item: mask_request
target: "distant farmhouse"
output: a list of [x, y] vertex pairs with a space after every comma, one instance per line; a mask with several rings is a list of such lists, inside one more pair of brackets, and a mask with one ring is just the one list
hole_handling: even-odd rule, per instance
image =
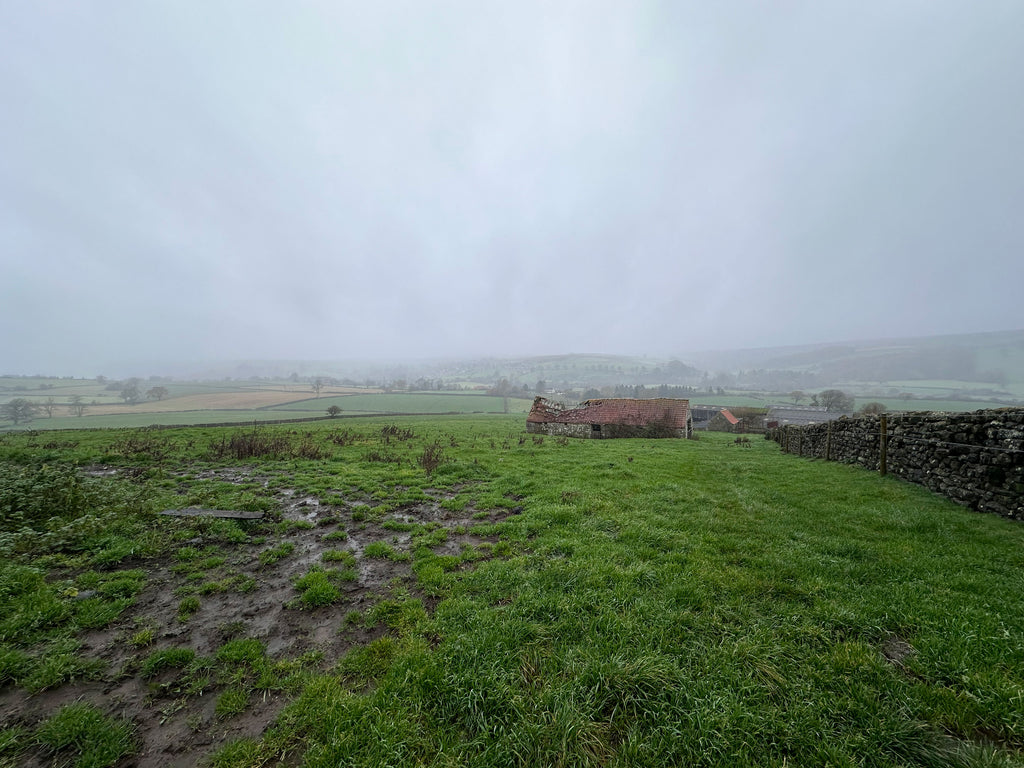
[[774, 428], [789, 425], [800, 426], [827, 422], [849, 414], [839, 411], [828, 411], [825, 407], [812, 406], [780, 405], [770, 407], [766, 420], [768, 428]]
[[584, 438], [666, 437], [687, 438], [692, 437], [693, 423], [688, 400], [663, 398], [651, 399], [590, 399], [573, 408], [567, 408], [541, 397], [536, 397], [527, 419], [527, 431], [531, 433]]
[[712, 429], [719, 431], [733, 431], [739, 424], [739, 420], [726, 408], [720, 406], [704, 405], [694, 405], [691, 409], [694, 429], [700, 431]]

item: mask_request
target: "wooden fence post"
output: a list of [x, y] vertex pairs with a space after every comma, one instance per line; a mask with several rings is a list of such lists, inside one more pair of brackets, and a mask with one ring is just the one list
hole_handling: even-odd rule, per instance
[[887, 417], [883, 413], [880, 417], [880, 446], [879, 467], [880, 475], [887, 475]]

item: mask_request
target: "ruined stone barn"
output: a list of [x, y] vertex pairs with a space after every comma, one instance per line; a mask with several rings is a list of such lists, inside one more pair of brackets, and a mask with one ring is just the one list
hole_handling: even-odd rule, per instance
[[688, 400], [663, 398], [651, 399], [590, 399], [573, 408], [567, 408], [541, 397], [536, 397], [527, 419], [527, 433], [584, 438], [662, 437], [691, 438], [693, 433], [693, 423]]

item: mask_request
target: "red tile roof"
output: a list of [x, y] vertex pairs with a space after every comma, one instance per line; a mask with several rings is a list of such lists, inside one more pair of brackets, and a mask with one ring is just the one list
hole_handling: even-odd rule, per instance
[[721, 409], [721, 413], [726, 419], [730, 424], [735, 425], [739, 423], [739, 419], [732, 414], [728, 409]]
[[644, 426], [663, 423], [667, 419], [668, 425], [675, 429], [686, 429], [689, 404], [688, 400], [663, 398], [651, 399], [595, 399], [582, 402], [578, 408], [562, 409], [542, 398], [537, 398], [526, 421], [536, 423], [567, 423], [610, 424], [626, 426]]

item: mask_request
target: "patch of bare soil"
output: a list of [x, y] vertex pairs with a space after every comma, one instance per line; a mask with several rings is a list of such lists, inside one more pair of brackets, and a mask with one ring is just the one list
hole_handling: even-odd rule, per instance
[[[365, 557], [364, 550], [371, 543], [384, 542], [399, 553], [408, 552], [412, 534], [384, 527], [389, 520], [401, 523], [433, 523], [448, 534], [433, 550], [439, 554], [458, 554], [466, 548], [498, 540], [467, 532], [475, 522], [496, 522], [519, 510], [494, 511], [485, 517], [470, 506], [456, 513], [439, 505], [447, 493], [431, 494], [431, 501], [405, 507], [378, 520], [366, 503], [355, 501], [342, 507], [323, 504], [318, 498], [284, 490], [278, 493], [282, 520], [294, 522], [287, 532], [236, 545], [193, 539], [182, 545], [204, 553], [215, 552], [225, 560], [201, 573], [186, 570], [178, 557], [147, 564], [150, 578], [132, 607], [110, 627], [81, 635], [83, 657], [104, 660], [107, 672], [101, 680], [70, 684], [32, 695], [10, 687], [0, 692], [0, 723], [33, 727], [73, 700], [91, 702], [112, 716], [125, 717], [134, 722], [138, 751], [121, 764], [144, 768], [195, 766], [232, 739], [261, 736], [288, 701], [285, 693], [254, 691], [242, 713], [218, 717], [215, 702], [226, 687], [215, 682], [198, 694], [173, 683], [179, 669], [145, 679], [139, 674], [142, 661], [156, 650], [191, 649], [199, 657], [212, 657], [229, 638], [256, 638], [265, 645], [267, 656], [273, 660], [308, 658], [321, 670], [330, 669], [347, 650], [383, 635], [386, 629], [345, 620], [347, 613], [365, 610], [398, 587], [418, 596], [410, 559], [402, 560]], [[341, 583], [342, 599], [326, 607], [302, 608], [294, 581], [319, 563], [328, 568], [337, 564], [320, 559], [326, 550], [348, 550], [354, 556], [357, 579]], [[283, 544], [292, 546], [291, 553], [274, 562], [261, 564], [260, 554]], [[179, 613], [182, 596], [191, 592], [199, 599], [198, 609], [184, 620]], [[152, 629], [152, 644], [136, 647], [138, 631]], [[220, 591], [188, 588], [219, 581], [231, 585]], [[254, 476], [240, 469], [236, 482], [252, 482]], [[25, 765], [43, 765], [38, 755], [27, 755]], [[348, 537], [324, 538], [343, 529]], [[437, 600], [421, 597], [430, 611]], [[107, 468], [92, 468], [91, 473], [105, 473]], [[217, 479], [229, 479], [223, 469]]]
[[905, 670], [904, 660], [913, 655], [917, 652], [910, 643], [897, 636], [893, 635], [886, 638], [881, 645], [881, 652], [885, 659], [891, 664], [901, 670]]

